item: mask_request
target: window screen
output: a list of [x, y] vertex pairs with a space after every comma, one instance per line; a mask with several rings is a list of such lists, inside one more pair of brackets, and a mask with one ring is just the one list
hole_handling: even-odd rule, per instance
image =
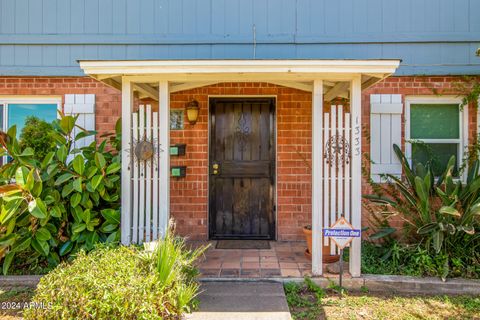
[[458, 104], [410, 104], [410, 138], [412, 140], [412, 164], [414, 167], [419, 163], [426, 165], [428, 162], [432, 167], [434, 173], [437, 177], [442, 174], [451, 156], [455, 155], [458, 163], [462, 156], [460, 152], [461, 137], [460, 126], [460, 112]]
[[432, 104], [412, 104], [410, 108], [411, 120], [411, 126], [410, 139], [460, 139], [459, 120], [459, 106], [454, 104], [447, 105], [443, 104], [438, 105]]

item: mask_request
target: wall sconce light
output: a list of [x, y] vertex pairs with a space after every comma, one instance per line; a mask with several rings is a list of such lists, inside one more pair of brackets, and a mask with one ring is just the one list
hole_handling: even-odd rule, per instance
[[191, 125], [195, 125], [197, 121], [199, 113], [199, 103], [197, 100], [193, 100], [187, 103], [185, 108], [187, 113], [187, 118], [189, 122]]

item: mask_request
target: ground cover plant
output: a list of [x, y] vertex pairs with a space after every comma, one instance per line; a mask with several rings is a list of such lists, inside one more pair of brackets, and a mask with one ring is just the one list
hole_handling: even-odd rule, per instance
[[480, 317], [480, 297], [462, 296], [425, 296], [413, 295], [377, 294], [369, 293], [367, 288], [362, 288], [361, 292], [348, 292], [344, 290], [339, 294], [339, 288], [332, 284], [326, 289], [321, 288], [307, 278], [304, 283], [286, 283], [284, 287], [287, 300], [293, 319], [298, 320], [345, 319], [475, 319]]
[[[406, 158], [398, 146], [394, 145], [394, 150], [403, 167], [404, 176], [384, 175], [390, 183], [382, 184], [370, 183], [375, 194], [364, 197], [369, 201], [365, 204], [372, 219], [374, 232], [369, 238], [373, 243], [363, 245], [370, 257], [364, 253], [364, 271], [377, 273], [439, 276], [443, 279], [458, 276], [476, 278], [480, 277], [480, 164], [477, 159], [469, 165], [467, 179], [464, 184], [455, 173], [456, 159], [452, 156], [440, 177], [435, 177], [430, 163], [416, 165], [415, 168], [411, 168]], [[393, 218], [402, 221], [402, 227], [399, 232], [389, 223]]]
[[81, 251], [73, 262], [64, 262], [41, 279], [32, 301], [45, 304], [48, 308], [30, 309], [24, 311], [25, 319], [179, 319], [182, 314], [190, 311], [196, 304], [195, 298], [198, 292], [199, 286], [196, 280], [198, 273], [193, 262], [204, 252], [205, 248], [190, 250], [185, 246], [183, 239], [174, 237], [170, 233], [165, 239], [160, 241], [153, 252], [144, 251], [137, 247], [113, 246], [102, 245], [88, 253]]
[[11, 269], [25, 273], [43, 273], [81, 250], [91, 250], [97, 242], [116, 243], [120, 235], [119, 227], [120, 219], [119, 203], [120, 183], [120, 158], [116, 149], [117, 143], [112, 144], [107, 140], [80, 148], [75, 148], [75, 141], [96, 133], [76, 126], [77, 117], [61, 115], [61, 118], [51, 124], [52, 129], [48, 134], [55, 144], [52, 151], [41, 157], [27, 144], [23, 144], [17, 139], [16, 126], [11, 127], [7, 133], [0, 133], [0, 156], [7, 156], [12, 160], [0, 167], [0, 257], [5, 275]]

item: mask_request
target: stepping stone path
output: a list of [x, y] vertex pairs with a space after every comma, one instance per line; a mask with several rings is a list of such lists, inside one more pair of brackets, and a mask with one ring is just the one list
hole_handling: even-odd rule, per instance
[[203, 282], [201, 286], [202, 293], [199, 295], [200, 305], [199, 310], [186, 316], [186, 320], [227, 320], [231, 319], [240, 320], [291, 320], [291, 317], [282, 284], [270, 282], [225, 282]]

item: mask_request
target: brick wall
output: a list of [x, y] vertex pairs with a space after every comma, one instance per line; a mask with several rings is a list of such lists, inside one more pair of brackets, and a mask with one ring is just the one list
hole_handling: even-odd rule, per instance
[[[464, 78], [457, 76], [422, 76], [412, 77], [408, 77], [391, 77], [382, 81], [362, 92], [362, 121], [363, 127], [362, 148], [363, 154], [368, 155], [370, 152], [369, 132], [370, 116], [370, 94], [402, 94], [402, 103], [405, 109], [405, 99], [409, 96], [429, 96], [436, 97], [440, 95], [458, 96], [466, 93], [458, 85]], [[477, 112], [475, 104], [471, 103], [465, 108], [468, 108], [468, 144], [474, 142], [477, 136]], [[372, 191], [366, 179], [363, 179], [362, 186], [362, 193], [367, 194]], [[402, 118], [402, 148], [404, 151], [405, 123], [405, 118], [403, 113]], [[367, 210], [363, 210], [362, 215], [362, 224], [367, 226], [369, 218]], [[392, 225], [398, 227], [402, 227], [403, 223], [399, 217], [398, 219], [391, 221]], [[369, 162], [364, 159], [363, 165], [364, 169], [369, 167]]]
[[0, 77], [0, 95], [37, 95], [58, 96], [62, 98], [62, 104], [63, 106], [65, 94], [96, 94], [96, 115], [95, 119], [97, 130], [100, 135], [109, 132], [113, 132], [116, 120], [121, 116], [121, 95], [119, 91], [103, 84], [91, 78], [83, 77]]
[[208, 232], [207, 216], [208, 190], [208, 96], [215, 95], [268, 95], [277, 97], [277, 107], [276, 111], [277, 123], [277, 229], [278, 239], [285, 240], [299, 239], [301, 235], [301, 227], [310, 222], [311, 210], [310, 200], [311, 192], [310, 160], [311, 156], [311, 94], [299, 90], [277, 86], [265, 83], [223, 83], [171, 94], [171, 109], [183, 109], [186, 103], [194, 99], [200, 102], [200, 112], [198, 121], [193, 127], [185, 121], [185, 130], [171, 131], [171, 143], [187, 143], [187, 154], [183, 157], [172, 157], [172, 165], [187, 165], [187, 177], [182, 179], [171, 179], [171, 214], [176, 220], [178, 233], [192, 237], [206, 239]]
[[[310, 169], [311, 149], [311, 93], [264, 83], [224, 83], [171, 94], [171, 109], [183, 109], [186, 102], [196, 99], [200, 102], [200, 113], [198, 123], [192, 127], [186, 120], [184, 130], [171, 132], [171, 143], [184, 143], [188, 144], [186, 157], [172, 157], [172, 165], [186, 165], [188, 169], [186, 179], [171, 179], [171, 212], [177, 223], [177, 229], [180, 234], [203, 240], [208, 236], [207, 213], [208, 193], [208, 95], [268, 95], [277, 97], [277, 231], [279, 240], [296, 240], [302, 238], [301, 227], [311, 222], [311, 173]], [[0, 77], [0, 95], [49, 95], [62, 96], [73, 93], [92, 93], [96, 95], [96, 127], [100, 134], [113, 131], [115, 123], [121, 113], [121, 97], [120, 92], [92, 79], [83, 77]], [[362, 120], [365, 133], [369, 131], [370, 106], [369, 94], [402, 94], [402, 101], [409, 95], [459, 94], [454, 84], [460, 77], [391, 77], [362, 92]], [[469, 130], [470, 142], [476, 135], [476, 111], [473, 106], [469, 106]], [[370, 149], [368, 135], [363, 136], [363, 153], [369, 153]], [[362, 193], [368, 192], [368, 186], [364, 180]], [[366, 215], [363, 221], [367, 221]]]

